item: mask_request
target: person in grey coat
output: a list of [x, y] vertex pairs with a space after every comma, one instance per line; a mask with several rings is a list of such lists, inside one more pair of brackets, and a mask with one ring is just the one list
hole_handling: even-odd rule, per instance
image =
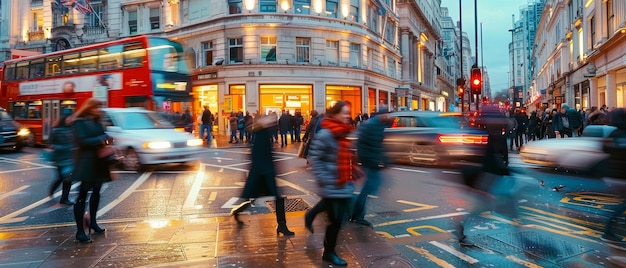
[[63, 116], [56, 122], [49, 139], [50, 146], [53, 151], [53, 160], [57, 170], [57, 179], [54, 181], [49, 190], [49, 196], [52, 196], [58, 187], [58, 186], [62, 184], [62, 192], [59, 204], [74, 205], [74, 202], [69, 200], [69, 193], [71, 186], [71, 174], [73, 170], [73, 154], [74, 142], [73, 138], [72, 127], [67, 124], [68, 116]]
[[[77, 227], [76, 239], [82, 242], [90, 242], [89, 230], [94, 230], [95, 233], [104, 233], [105, 229], [101, 228], [96, 221], [98, 208], [100, 200], [100, 191], [103, 183], [111, 181], [110, 168], [107, 161], [102, 161], [98, 156], [98, 150], [110, 142], [110, 138], [104, 131], [104, 126], [100, 123], [102, 102], [94, 98], [89, 98], [83, 105], [74, 115], [73, 126], [74, 141], [77, 146], [77, 150], [74, 168], [74, 178], [81, 182], [79, 193], [78, 197], [74, 206], [74, 215]], [[86, 200], [89, 190], [93, 190], [89, 200], [89, 207], [90, 221], [88, 227], [88, 233], [85, 233], [83, 225], [83, 219], [85, 212]]]
[[313, 138], [309, 152], [312, 172], [319, 187], [318, 193], [322, 198], [321, 203], [327, 213], [330, 224], [327, 226], [324, 241], [324, 251], [322, 259], [334, 265], [346, 266], [347, 262], [337, 255], [335, 249], [339, 232], [342, 225], [347, 221], [354, 190], [353, 175], [353, 158], [350, 149], [350, 142], [347, 137], [353, 130], [349, 105], [342, 101], [339, 101], [327, 111], [327, 117], [320, 122], [321, 129]]

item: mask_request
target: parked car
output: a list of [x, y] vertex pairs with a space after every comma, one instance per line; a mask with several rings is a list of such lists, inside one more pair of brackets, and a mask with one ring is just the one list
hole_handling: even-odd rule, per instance
[[397, 163], [405, 163], [417, 165], [447, 166], [454, 162], [478, 163], [484, 154], [489, 137], [485, 131], [472, 127], [468, 127], [465, 122], [467, 122], [460, 113], [450, 113], [427, 111], [403, 111], [388, 114], [394, 119], [391, 127], [385, 129], [384, 147], [387, 153], [392, 160]]
[[114, 139], [115, 146], [123, 157], [122, 162], [126, 170], [140, 170], [144, 165], [148, 165], [168, 163], [183, 163], [194, 162], [204, 150], [202, 146], [203, 141], [186, 132], [175, 130], [175, 126], [170, 123], [164, 118], [161, 117], [158, 113], [140, 108], [103, 108], [104, 116], [103, 122], [106, 127], [106, 133]]
[[522, 161], [546, 167], [558, 168], [573, 171], [593, 173], [601, 172], [603, 167], [602, 163], [609, 159], [609, 154], [603, 150], [606, 143], [610, 141], [609, 136], [617, 127], [605, 125], [589, 125], [583, 131], [581, 137], [545, 139], [533, 141], [529, 142], [520, 149], [520, 157]]
[[31, 132], [13, 119], [4, 108], [0, 108], [0, 149], [10, 149], [18, 151], [29, 144], [31, 142], [35, 140]]

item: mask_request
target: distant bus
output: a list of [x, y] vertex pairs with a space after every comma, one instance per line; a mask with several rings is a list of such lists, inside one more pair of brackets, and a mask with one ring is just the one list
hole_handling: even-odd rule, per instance
[[180, 110], [191, 105], [192, 100], [191, 91], [190, 69], [181, 44], [165, 38], [149, 36], [138, 36], [45, 54], [35, 55], [7, 61], [2, 64], [0, 71], [0, 107], [5, 107], [13, 118], [34, 133], [38, 143], [45, 143], [49, 136], [52, 124], [62, 115], [74, 112], [86, 99], [94, 97], [103, 101], [107, 107], [143, 107], [150, 110]]

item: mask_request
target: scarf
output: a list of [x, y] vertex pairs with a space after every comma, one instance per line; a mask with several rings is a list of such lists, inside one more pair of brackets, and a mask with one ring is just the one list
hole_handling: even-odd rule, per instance
[[321, 127], [329, 130], [333, 135], [338, 142], [337, 159], [338, 174], [337, 181], [337, 185], [341, 186], [350, 181], [354, 180], [352, 173], [352, 154], [349, 148], [350, 142], [347, 138], [348, 134], [352, 133], [352, 127], [350, 124], [346, 124], [331, 118], [325, 118], [320, 123]]

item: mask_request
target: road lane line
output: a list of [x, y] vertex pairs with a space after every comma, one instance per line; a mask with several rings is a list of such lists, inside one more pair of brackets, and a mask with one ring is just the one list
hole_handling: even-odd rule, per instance
[[430, 172], [421, 170], [410, 169], [402, 168], [392, 167], [394, 168], [390, 168], [392, 169], [402, 171], [414, 172], [417, 173], [430, 174]]
[[295, 173], [299, 172], [296, 170], [297, 171], [292, 171], [276, 175], [278, 176], [276, 177], [281, 177], [289, 175]]
[[505, 258], [521, 265], [525, 267], [532, 268], [542, 268], [542, 266], [537, 265], [533, 263], [520, 259], [514, 256], [508, 256]]
[[408, 223], [417, 221], [421, 221], [435, 219], [451, 217], [460, 216], [470, 214], [469, 212], [455, 212], [457, 213], [452, 213], [437, 215], [418, 218], [401, 220], [387, 222], [374, 225], [374, 227], [378, 227], [394, 225], [399, 224]]
[[0, 161], [5, 161], [11, 163], [28, 164], [36, 166], [43, 167], [52, 168], [56, 166], [51, 165], [43, 164], [27, 161], [20, 160], [8, 158], [2, 157], [0, 157]]
[[453, 248], [449, 246], [436, 241], [430, 241], [429, 243], [463, 260], [471, 264], [475, 264], [479, 262], [478, 260]]
[[109, 211], [127, 198], [142, 184], [151, 176], [152, 172], [144, 172], [140, 177], [117, 198], [115, 199], [104, 207], [99, 210], [98, 209], [98, 214], [97, 216], [99, 217]]
[[209, 196], [208, 200], [212, 202], [213, 201], [215, 201], [217, 196], [217, 192], [211, 192]]
[[16, 189], [6, 193], [0, 194], [0, 200], [1, 200], [10, 196], [17, 193], [21, 192], [21, 191], [30, 187], [30, 185], [24, 185]]
[[454, 268], [456, 267], [449, 263], [444, 260], [439, 258], [425, 249], [423, 248], [418, 248], [413, 246], [407, 245], [405, 246], [412, 250], [425, 257], [434, 263], [444, 268]]
[[194, 182], [185, 201], [183, 206], [183, 210], [188, 210], [195, 209], [195, 202], [197, 198], [205, 176], [204, 171], [205, 170], [204, 165], [200, 165], [200, 166], [197, 173], [196, 174]]
[[[18, 210], [6, 215], [2, 217], [0, 217], [0, 224], [7, 223], [11, 223], [20, 222], [25, 220], [29, 218], [29, 216], [17, 217], [16, 216], [20, 215], [38, 206], [47, 202], [52, 199], [50, 197], [46, 197], [30, 205]], [[81, 184], [77, 183], [75, 183], [71, 186], [71, 190], [79, 186]], [[60, 191], [53, 195], [53, 197], [56, 197], [60, 195]]]
[[0, 171], [0, 174], [10, 173], [26, 171], [39, 169], [54, 168], [56, 167], [33, 167], [31, 168], [17, 169], [4, 171]]

